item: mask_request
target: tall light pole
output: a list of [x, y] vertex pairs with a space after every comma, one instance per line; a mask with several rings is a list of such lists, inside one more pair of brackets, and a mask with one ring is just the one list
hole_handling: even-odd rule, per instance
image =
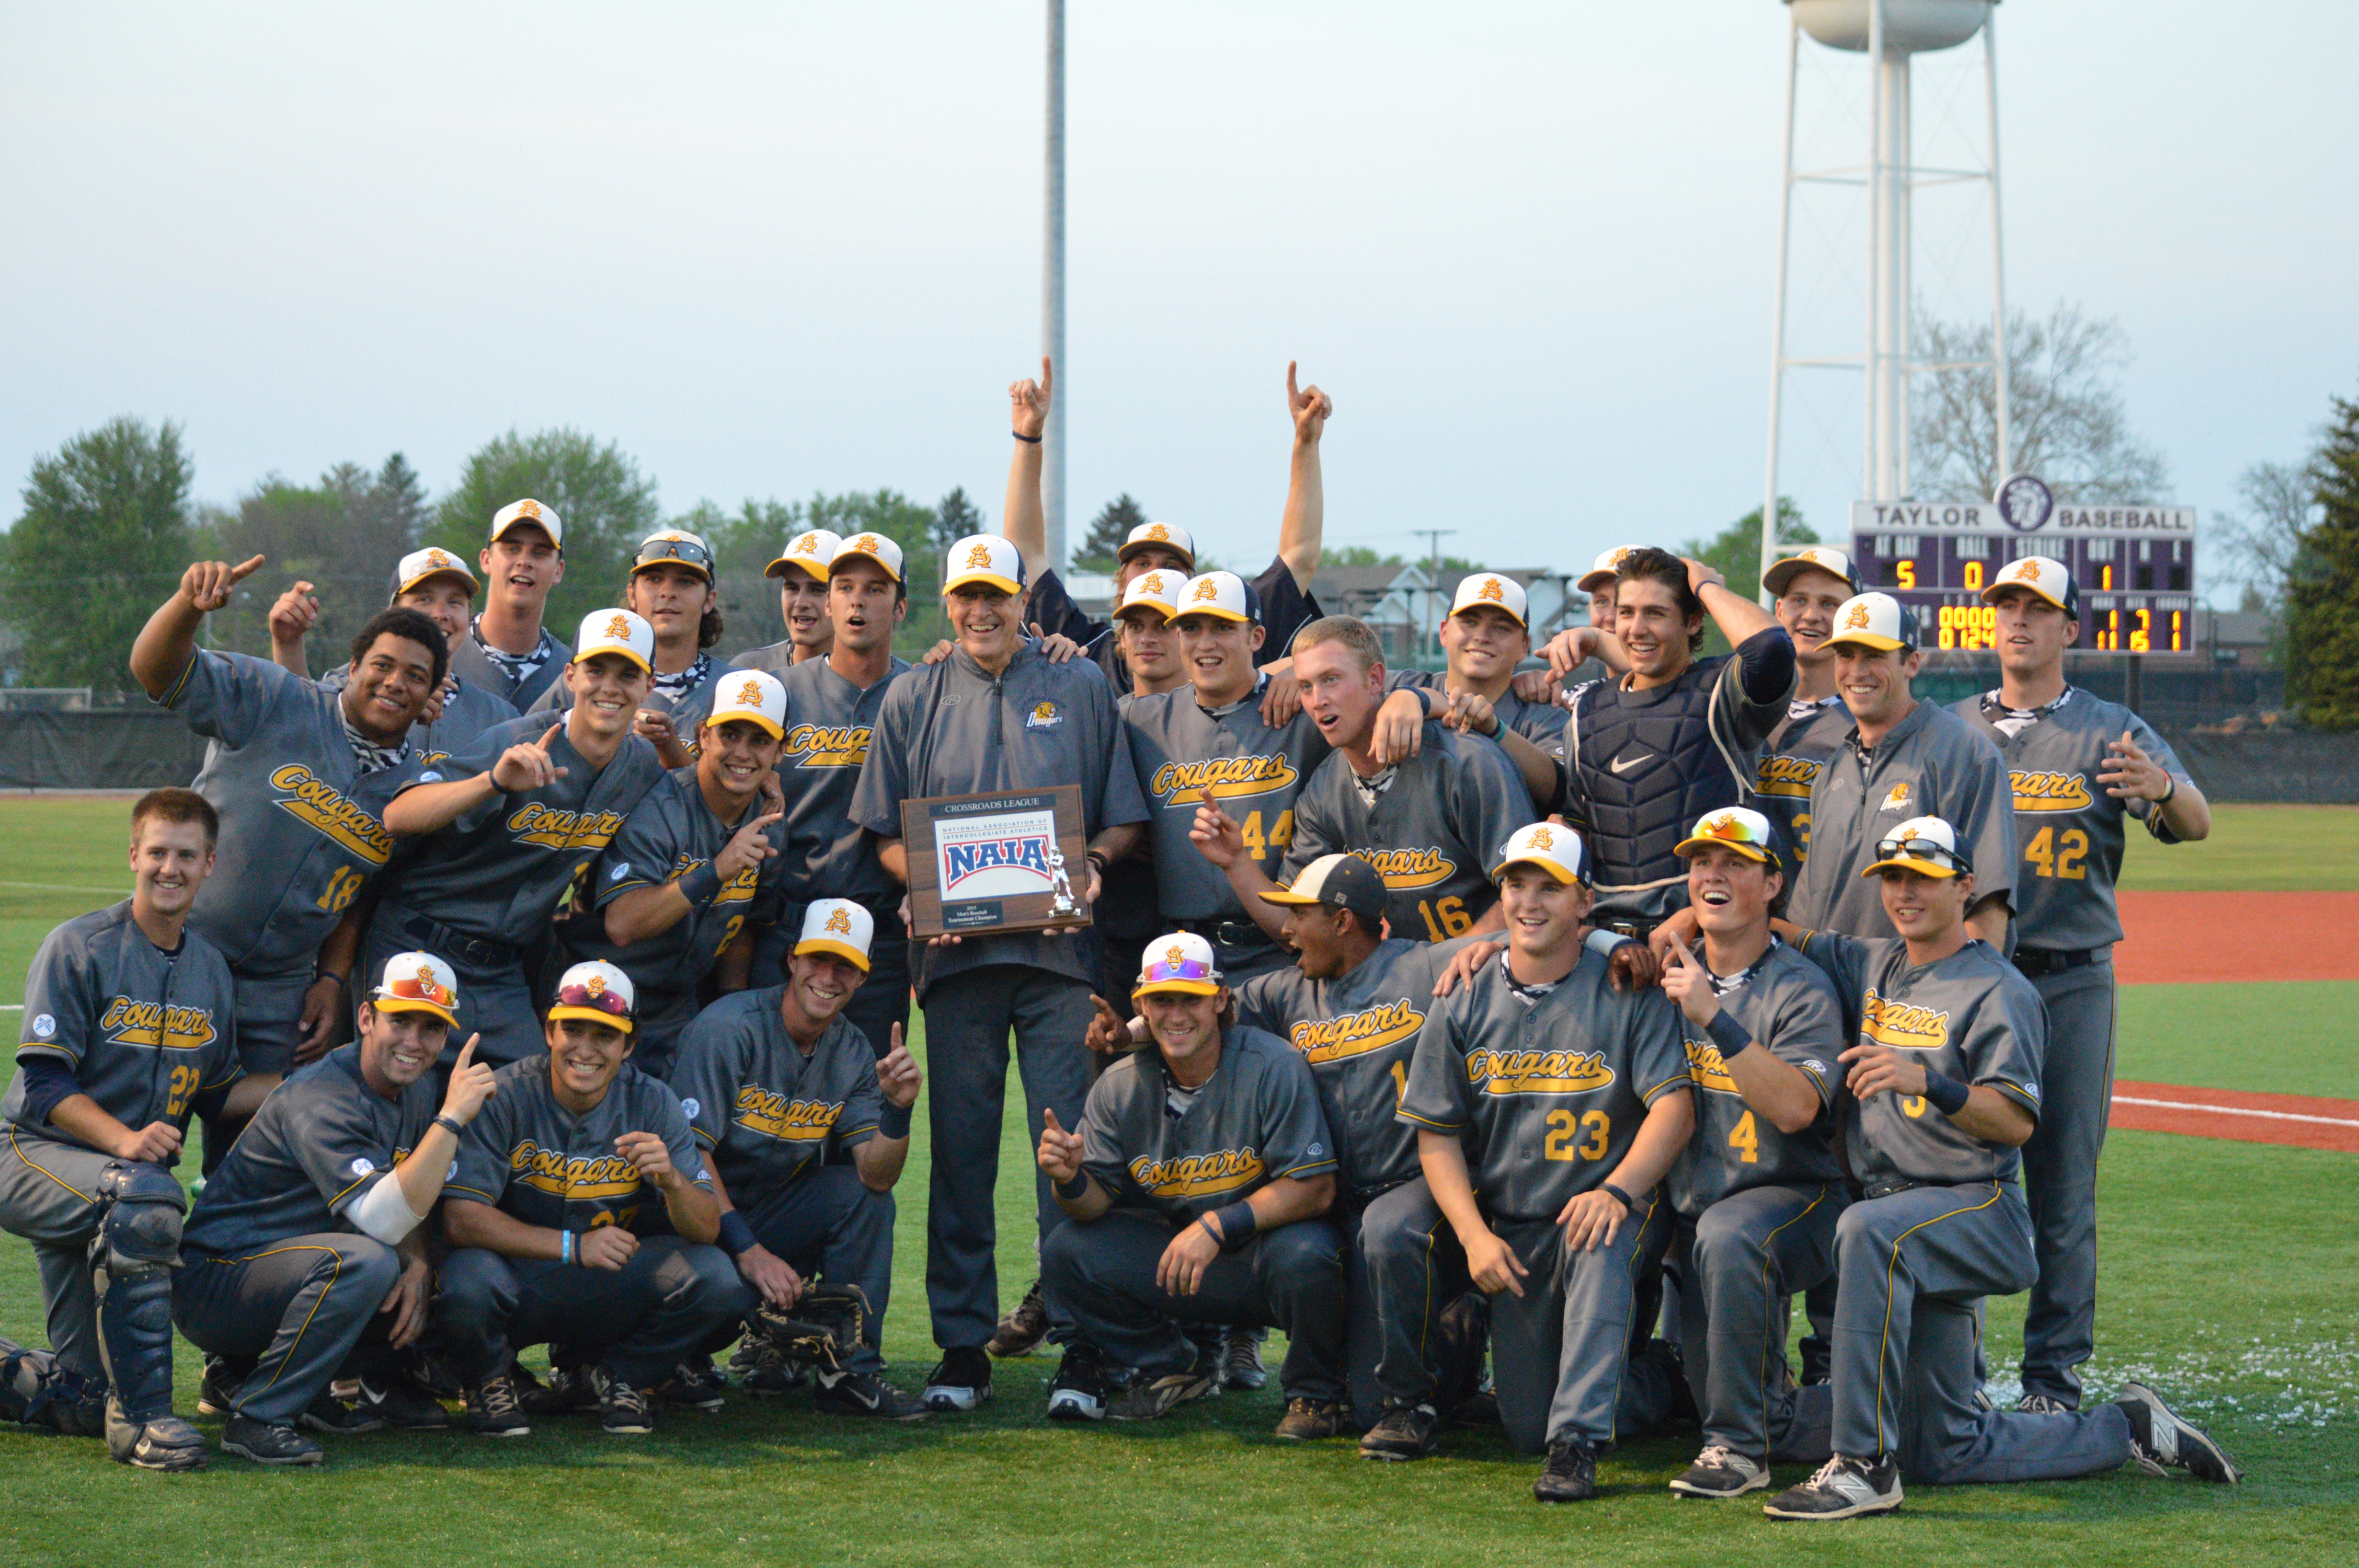
[[1066, 566], [1065, 411], [1073, 387], [1065, 351], [1065, 1], [1047, 0], [1046, 112], [1042, 303], [1043, 353], [1051, 361], [1059, 384], [1049, 407], [1044, 435], [1042, 485], [1046, 553], [1053, 568], [1061, 573]]

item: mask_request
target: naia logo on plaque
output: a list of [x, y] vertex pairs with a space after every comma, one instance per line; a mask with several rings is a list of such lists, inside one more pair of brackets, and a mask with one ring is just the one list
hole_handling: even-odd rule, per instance
[[940, 895], [944, 900], [1012, 897], [1050, 892], [1056, 879], [1050, 858], [1057, 827], [1052, 808], [999, 814], [974, 821], [944, 820], [937, 825], [935, 849], [939, 865]]

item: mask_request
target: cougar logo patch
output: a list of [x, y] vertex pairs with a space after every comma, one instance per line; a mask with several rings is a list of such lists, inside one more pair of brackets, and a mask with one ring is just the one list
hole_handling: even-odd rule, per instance
[[1912, 799], [1912, 786], [1905, 780], [1892, 785], [1878, 809], [1885, 812], [1907, 810], [1909, 806]]
[[1049, 700], [1044, 700], [1038, 703], [1027, 716], [1025, 727], [1027, 730], [1052, 728], [1063, 722], [1063, 716], [1057, 704]]
[[1169, 807], [1199, 805], [1213, 800], [1266, 794], [1292, 787], [1299, 777], [1289, 760], [1282, 755], [1205, 759], [1189, 762], [1166, 762], [1150, 778], [1149, 792]]

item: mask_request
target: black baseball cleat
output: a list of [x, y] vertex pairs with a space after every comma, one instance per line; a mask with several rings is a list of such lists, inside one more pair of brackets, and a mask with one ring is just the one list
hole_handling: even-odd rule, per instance
[[658, 1395], [666, 1408], [710, 1411], [721, 1410], [725, 1402], [725, 1381], [708, 1358], [695, 1364], [684, 1363], [676, 1368], [673, 1377], [658, 1389]]
[[1903, 1502], [1903, 1490], [1896, 1462], [1887, 1454], [1873, 1462], [1837, 1454], [1830, 1459], [1807, 1481], [1782, 1493], [1764, 1505], [1764, 1512], [1770, 1519], [1799, 1520], [1828, 1520], [1889, 1513]]
[[746, 1393], [762, 1398], [779, 1397], [808, 1379], [808, 1369], [788, 1357], [783, 1349], [765, 1336], [757, 1340], [750, 1336], [730, 1365], [741, 1372], [741, 1387]]
[[2114, 1402], [2126, 1414], [2130, 1423], [2134, 1462], [2149, 1474], [2158, 1476], [2172, 1468], [2184, 1469], [2200, 1481], [2234, 1485], [2242, 1479], [2242, 1471], [2233, 1457], [2205, 1433], [2176, 1415], [2152, 1389], [2134, 1380], [2122, 1386], [2121, 1396]]
[[331, 1390], [324, 1389], [297, 1417], [298, 1425], [330, 1435], [351, 1435], [384, 1430], [389, 1423], [379, 1416], [337, 1399]]
[[527, 1435], [531, 1429], [512, 1376], [503, 1372], [469, 1390], [467, 1396], [469, 1430], [480, 1435], [497, 1437], [517, 1437]]
[[1047, 1399], [1047, 1414], [1050, 1420], [1069, 1422], [1103, 1420], [1108, 1392], [1105, 1364], [1102, 1353], [1089, 1341], [1076, 1340], [1067, 1346], [1058, 1369], [1049, 1385]]
[[940, 1411], [965, 1411], [973, 1410], [992, 1398], [992, 1373], [989, 1357], [983, 1347], [968, 1346], [948, 1349], [929, 1377], [921, 1397], [929, 1410]]
[[1679, 1496], [1703, 1498], [1727, 1498], [1770, 1486], [1770, 1476], [1765, 1464], [1723, 1445], [1707, 1445], [1687, 1471], [1669, 1483], [1669, 1489]]
[[1343, 1409], [1338, 1401], [1292, 1396], [1288, 1400], [1285, 1412], [1274, 1429], [1274, 1435], [1280, 1440], [1291, 1442], [1319, 1441], [1337, 1435], [1343, 1427]]
[[112, 1456], [129, 1466], [163, 1472], [190, 1472], [206, 1469], [210, 1458], [203, 1438], [186, 1422], [168, 1414], [125, 1431], [109, 1431], [107, 1435]]
[[607, 1435], [638, 1435], [652, 1432], [655, 1422], [654, 1401], [649, 1393], [602, 1365], [591, 1369], [591, 1380], [599, 1396], [602, 1429]]
[[532, 1415], [560, 1415], [598, 1411], [602, 1406], [590, 1368], [581, 1366], [553, 1366], [545, 1383], [519, 1365], [512, 1366], [508, 1374], [522, 1411]]
[[252, 1369], [252, 1364], [219, 1356], [208, 1356], [205, 1359], [197, 1408], [200, 1414], [225, 1418], [234, 1413], [236, 1392]]
[[224, 1428], [222, 1443], [223, 1450], [261, 1465], [280, 1466], [314, 1465], [324, 1463], [325, 1453], [321, 1445], [289, 1425], [266, 1422], [239, 1414], [232, 1416]]
[[1224, 1390], [1256, 1390], [1266, 1386], [1268, 1377], [1261, 1354], [1262, 1332], [1257, 1330], [1239, 1327], [1229, 1330], [1221, 1355], [1221, 1385]]
[[1535, 1498], [1549, 1503], [1586, 1500], [1594, 1497], [1598, 1451], [1577, 1440], [1567, 1438], [1550, 1443], [1544, 1468], [1532, 1486]]
[[931, 1413], [923, 1400], [897, 1387], [873, 1371], [850, 1370], [838, 1373], [819, 1372], [819, 1387], [811, 1407], [819, 1413], [901, 1422], [927, 1420]]
[[1434, 1451], [1439, 1415], [1432, 1404], [1420, 1402], [1412, 1404], [1387, 1403], [1375, 1425], [1362, 1437], [1358, 1451], [1363, 1458], [1391, 1462], [1411, 1462], [1430, 1456]]
[[399, 1430], [418, 1431], [444, 1429], [450, 1424], [449, 1413], [427, 1385], [405, 1372], [397, 1372], [381, 1379], [364, 1377], [361, 1379], [357, 1407], [376, 1416], [385, 1426]]
[[1018, 1303], [998, 1322], [986, 1347], [993, 1357], [1006, 1358], [1028, 1356], [1047, 1336], [1051, 1324], [1040, 1293], [1039, 1281], [1034, 1280]]

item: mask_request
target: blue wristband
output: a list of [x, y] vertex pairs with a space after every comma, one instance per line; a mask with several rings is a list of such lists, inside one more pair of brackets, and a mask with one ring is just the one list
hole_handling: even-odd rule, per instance
[[1087, 1191], [1089, 1179], [1086, 1171], [1078, 1171], [1070, 1180], [1060, 1180], [1054, 1184], [1053, 1190], [1059, 1197], [1068, 1202], [1079, 1201]]
[[721, 877], [711, 862], [706, 861], [680, 878], [677, 884], [691, 906], [701, 907], [708, 903], [717, 895], [722, 884]]
[[560, 1264], [571, 1265], [574, 1260], [574, 1235], [569, 1230], [560, 1230]]
[[896, 1106], [887, 1100], [883, 1106], [878, 1123], [879, 1134], [887, 1139], [907, 1139], [909, 1135], [912, 1123], [913, 1107]]
[[1970, 1095], [1970, 1087], [1928, 1067], [1925, 1074], [1927, 1083], [1923, 1097], [1947, 1116], [1954, 1118], [1967, 1104]]
[[720, 1216], [717, 1243], [727, 1255], [734, 1259], [761, 1243], [741, 1212], [733, 1209]]
[[1721, 1051], [1724, 1062], [1749, 1048], [1755, 1042], [1747, 1030], [1735, 1020], [1726, 1008], [1723, 1008], [1707, 1027], [1707, 1033]]
[[1213, 1221], [1218, 1237], [1224, 1248], [1233, 1248], [1250, 1238], [1258, 1229], [1257, 1216], [1249, 1202], [1242, 1200], [1211, 1212], [1208, 1217]]

